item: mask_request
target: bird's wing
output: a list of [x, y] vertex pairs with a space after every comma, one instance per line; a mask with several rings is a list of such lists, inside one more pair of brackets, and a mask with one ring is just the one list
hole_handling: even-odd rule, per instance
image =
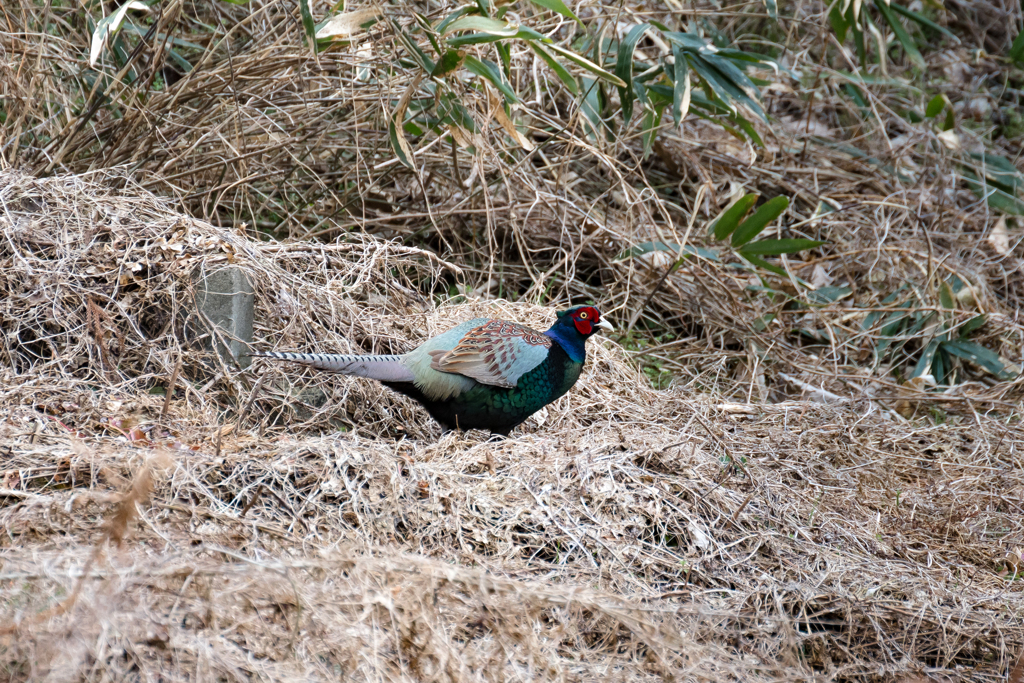
[[553, 340], [548, 336], [516, 323], [499, 320], [487, 320], [468, 330], [452, 349], [433, 349], [428, 351], [431, 358], [430, 368], [441, 372], [458, 374], [474, 379], [483, 384], [507, 388], [515, 387], [520, 377], [533, 369], [546, 359]]

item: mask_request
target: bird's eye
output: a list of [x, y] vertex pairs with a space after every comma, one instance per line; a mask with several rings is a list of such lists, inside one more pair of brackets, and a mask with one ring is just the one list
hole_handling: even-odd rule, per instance
[[584, 320], [589, 318], [589, 314], [586, 312], [581, 312], [579, 315], [580, 319], [582, 319]]

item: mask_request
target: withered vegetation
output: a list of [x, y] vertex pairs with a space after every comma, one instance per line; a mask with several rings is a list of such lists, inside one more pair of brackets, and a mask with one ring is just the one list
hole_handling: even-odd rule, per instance
[[[790, 45], [764, 94], [772, 120], [756, 149], [704, 120], [666, 121], [646, 158], [636, 122], [611, 141], [588, 137], [572, 99], [532, 51], [512, 45], [518, 121], [537, 149], [528, 153], [497, 124], [487, 89], [466, 84], [464, 104], [482, 123], [473, 152], [441, 138], [412, 139], [417, 170], [399, 165], [388, 142], [387, 115], [415, 77], [383, 23], [355, 44], [311, 56], [294, 2], [260, 0], [245, 5], [164, 2], [148, 39], [126, 38], [135, 79], [87, 80], [89, 40], [81, 10], [24, 1], [2, 8], [0, 190], [0, 678], [116, 680], [392, 680], [997, 681], [1024, 677], [1023, 494], [1020, 366], [1024, 337], [1020, 226], [971, 192], [965, 173], [986, 174], [974, 152], [997, 153], [1020, 167], [1020, 135], [1007, 102], [1021, 93], [1016, 71], [994, 88], [1020, 7], [950, 1], [941, 22], [974, 42], [931, 49], [916, 82], [896, 58], [856, 106], [842, 88], [850, 82], [814, 52], [829, 41], [824, 4], [789, 7]], [[566, 302], [594, 301], [622, 331], [590, 342], [588, 367], [576, 388], [498, 444], [477, 433], [443, 435], [418, 406], [373, 384], [259, 361], [246, 369], [208, 352], [195, 302], [197, 277], [227, 265], [244, 270], [255, 288], [256, 348], [327, 353], [400, 353], [464, 318], [492, 314], [544, 328]], [[730, 250], [677, 263], [665, 250], [625, 259], [623, 253], [644, 241], [719, 247], [707, 234], [709, 220], [746, 191], [792, 199], [775, 235], [827, 240], [823, 247], [775, 260], [787, 278], [749, 268]], [[674, 2], [643, 12], [631, 2], [615, 11], [623, 22], [714, 19], [722, 33], [756, 44], [767, 23], [760, 5], [680, 10]], [[952, 357], [943, 373], [907, 378], [938, 342], [965, 331], [991, 358]], [[939, 90], [956, 106], [955, 136], [904, 116]], [[572, 26], [537, 7], [519, 7], [523, 22], [570, 45]], [[191, 74], [176, 73], [164, 54], [172, 45], [191, 56]], [[572, 6], [588, 22], [604, 16], [598, 3]]]

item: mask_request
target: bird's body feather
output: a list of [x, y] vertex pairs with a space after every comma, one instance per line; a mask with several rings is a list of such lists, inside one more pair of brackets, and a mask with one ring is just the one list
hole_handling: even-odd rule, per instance
[[387, 386], [420, 402], [435, 419], [447, 428], [470, 429], [488, 429], [495, 433], [506, 434], [536, 411], [565, 394], [577, 382], [585, 362], [584, 340], [594, 332], [594, 326], [610, 327], [593, 307], [577, 307], [559, 315], [559, 320], [544, 334], [513, 322], [483, 318], [470, 320], [428, 340], [407, 354], [383, 356], [273, 353], [253, 353], [254, 356], [295, 361], [317, 369], [380, 380]]

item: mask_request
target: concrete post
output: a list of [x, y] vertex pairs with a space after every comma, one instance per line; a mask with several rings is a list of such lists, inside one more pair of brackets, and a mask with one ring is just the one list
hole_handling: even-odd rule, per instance
[[198, 279], [197, 303], [202, 314], [219, 329], [219, 334], [227, 343], [227, 349], [212, 332], [207, 348], [216, 348], [222, 359], [230, 365], [235, 359], [243, 369], [251, 364], [251, 359], [246, 355], [253, 340], [254, 300], [253, 287], [244, 271], [236, 266], [226, 266], [212, 272], [200, 272]]

